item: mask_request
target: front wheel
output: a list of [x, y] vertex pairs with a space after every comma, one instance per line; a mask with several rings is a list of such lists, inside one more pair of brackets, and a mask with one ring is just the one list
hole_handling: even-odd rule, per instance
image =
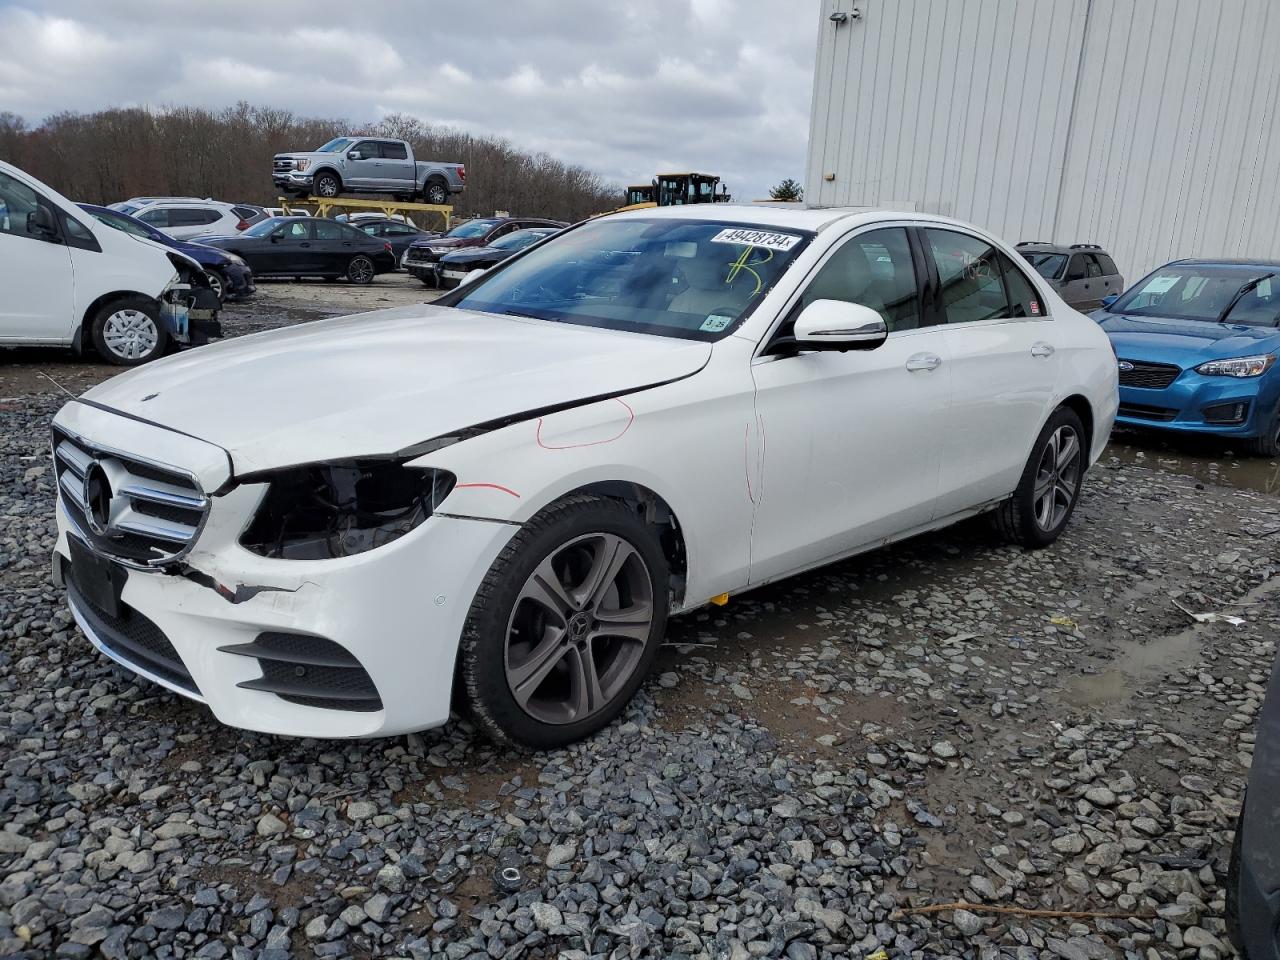
[[475, 722], [494, 739], [536, 749], [561, 746], [585, 737], [614, 721], [642, 683], [656, 655], [665, 627], [669, 602], [668, 565], [654, 534], [635, 512], [617, 501], [577, 496], [546, 509], [515, 535], [490, 569], [475, 596], [463, 632], [459, 656], [460, 672]]
[[211, 269], [206, 271], [210, 286], [214, 293], [217, 295], [219, 302], [225, 302], [228, 285], [225, 277], [217, 269]]
[[1086, 465], [1085, 431], [1078, 415], [1068, 407], [1059, 407], [1050, 417], [1037, 439], [1014, 494], [994, 511], [993, 523], [1006, 539], [1030, 548], [1044, 547], [1054, 542], [1065, 528], [1077, 503]]
[[312, 190], [314, 196], [325, 198], [337, 197], [341, 190], [341, 182], [336, 174], [327, 171], [316, 175], [313, 181]]
[[357, 256], [351, 260], [346, 273], [346, 279], [353, 284], [365, 285], [371, 283], [376, 273], [372, 260], [364, 256]]
[[1260, 436], [1250, 439], [1247, 443], [1248, 452], [1253, 456], [1269, 458], [1275, 458], [1280, 455], [1280, 412], [1270, 418], [1264, 433]]
[[155, 302], [139, 297], [129, 297], [106, 304], [97, 311], [91, 325], [91, 336], [97, 352], [110, 363], [123, 366], [137, 366], [161, 356], [167, 347], [168, 335], [159, 323], [159, 306]]

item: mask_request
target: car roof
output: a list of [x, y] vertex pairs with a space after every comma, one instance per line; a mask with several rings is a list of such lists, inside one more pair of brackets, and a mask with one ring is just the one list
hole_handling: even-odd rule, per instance
[[1276, 260], [1247, 258], [1236, 259], [1232, 258], [1219, 259], [1213, 258], [1187, 258], [1173, 261], [1164, 266], [1183, 265], [1192, 265], [1226, 267], [1266, 267], [1280, 269], [1280, 261]]
[[892, 220], [902, 220], [935, 224], [985, 232], [971, 224], [938, 215], [876, 207], [832, 207], [780, 206], [771, 204], [715, 203], [711, 204], [694, 204], [649, 208], [604, 215], [610, 219], [675, 219], [708, 220], [754, 226], [772, 226], [816, 232], [821, 232], [835, 225], [854, 226]]
[[1105, 248], [1100, 245], [1089, 243], [1067, 244], [1033, 241], [1023, 241], [1016, 244], [1015, 248], [1020, 252], [1041, 252], [1068, 255], [1078, 252], [1086, 252], [1108, 254]]

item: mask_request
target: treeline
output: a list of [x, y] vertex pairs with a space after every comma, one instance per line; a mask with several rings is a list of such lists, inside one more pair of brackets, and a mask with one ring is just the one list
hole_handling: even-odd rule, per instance
[[455, 214], [487, 215], [496, 210], [573, 221], [616, 207], [621, 203], [620, 189], [587, 169], [545, 155], [522, 152], [504, 138], [471, 135], [454, 129], [427, 125], [410, 116], [394, 114], [375, 124], [355, 124], [344, 120], [298, 117], [289, 110], [240, 104], [218, 111], [187, 107], [164, 109], [110, 109], [90, 114], [60, 113], [31, 128], [14, 114], [0, 113], [0, 158], [13, 163], [76, 201], [106, 203], [139, 195], [211, 197], [224, 200], [272, 205], [278, 194], [271, 182], [271, 157], [281, 151], [314, 149], [335, 136], [349, 133], [393, 137], [410, 141], [418, 158], [466, 163], [468, 188], [455, 202]]

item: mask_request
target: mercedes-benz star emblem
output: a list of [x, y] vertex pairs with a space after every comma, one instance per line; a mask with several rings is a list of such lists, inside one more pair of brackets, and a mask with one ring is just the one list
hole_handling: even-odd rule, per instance
[[85, 473], [82, 490], [85, 507], [86, 520], [92, 532], [100, 536], [107, 536], [111, 518], [111, 504], [113, 493], [106, 471], [100, 462], [95, 460], [89, 466]]
[[1118, 370], [1122, 372], [1130, 372], [1134, 370], [1134, 364], [1126, 360], [1122, 360], [1118, 362]]

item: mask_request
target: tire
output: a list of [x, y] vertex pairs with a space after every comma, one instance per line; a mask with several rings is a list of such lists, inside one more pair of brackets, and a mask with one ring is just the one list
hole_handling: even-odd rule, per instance
[[372, 260], [368, 257], [361, 255], [353, 258], [349, 264], [345, 276], [347, 281], [354, 284], [366, 285], [372, 282], [376, 274], [376, 269]]
[[328, 198], [338, 197], [342, 188], [341, 180], [337, 174], [327, 170], [315, 175], [312, 185], [312, 195], [317, 197]]
[[[532, 749], [554, 748], [579, 740], [613, 722], [639, 688], [652, 665], [665, 629], [669, 600], [668, 565], [654, 534], [635, 512], [619, 502], [591, 497], [573, 497], [549, 507], [521, 528], [492, 565], [476, 593], [463, 630], [459, 653], [459, 673], [474, 722], [494, 740]], [[614, 617], [617, 633], [609, 632], [607, 617]]]
[[1243, 957], [1243, 945], [1240, 940], [1240, 904], [1239, 900], [1241, 873], [1242, 835], [1244, 821], [1244, 809], [1243, 805], [1236, 823], [1226, 880], [1225, 918], [1227, 925], [1227, 933], [1239, 952]]
[[143, 297], [125, 297], [108, 303], [99, 309], [91, 322], [91, 335], [96, 351], [110, 363], [122, 366], [137, 366], [162, 356], [168, 345], [168, 335], [159, 322], [159, 305]]
[[423, 189], [423, 199], [425, 203], [440, 205], [448, 204], [449, 192], [447, 183], [439, 179], [428, 180]]
[[205, 272], [209, 278], [210, 286], [217, 295], [220, 303], [226, 301], [229, 284], [225, 276], [219, 271], [215, 269], [210, 269]]
[[1280, 414], [1276, 414], [1270, 418], [1266, 432], [1258, 437], [1251, 438], [1247, 441], [1246, 448], [1250, 455], [1265, 458], [1275, 458], [1280, 456]]
[[[1059, 407], [1049, 418], [1034, 444], [1018, 485], [1011, 498], [1001, 503], [992, 514], [994, 526], [1005, 539], [1028, 548], [1041, 548], [1053, 543], [1066, 527], [1078, 501], [1087, 459], [1085, 431], [1078, 415], [1068, 407]], [[1068, 452], [1070, 439], [1074, 439], [1074, 454]]]

